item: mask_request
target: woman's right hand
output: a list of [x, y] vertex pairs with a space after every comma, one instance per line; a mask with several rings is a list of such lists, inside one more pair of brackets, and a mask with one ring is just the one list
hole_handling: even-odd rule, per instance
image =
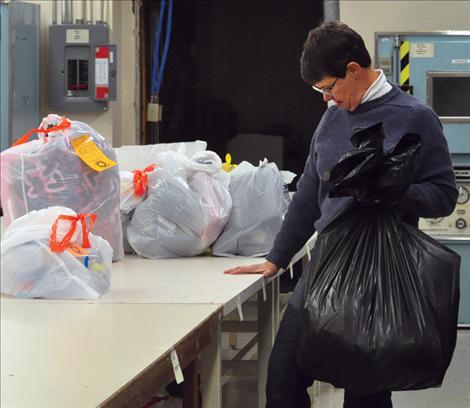
[[279, 271], [279, 267], [270, 261], [266, 261], [262, 263], [236, 267], [225, 270], [224, 274], [238, 275], [239, 274], [261, 274], [265, 277], [271, 277], [275, 275]]

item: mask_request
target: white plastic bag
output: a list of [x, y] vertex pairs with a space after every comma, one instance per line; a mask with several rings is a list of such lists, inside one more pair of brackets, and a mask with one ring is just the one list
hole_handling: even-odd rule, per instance
[[[230, 175], [222, 169], [222, 160], [215, 152], [209, 151], [199, 151], [189, 157], [187, 155], [187, 149], [185, 145], [181, 145], [178, 151], [170, 151], [159, 154], [156, 158], [157, 166], [163, 168], [173, 176], [181, 178], [186, 181], [190, 180], [193, 175], [198, 172], [202, 172], [209, 175], [220, 184], [227, 188], [230, 183]], [[149, 188], [152, 188], [152, 184], [149, 180]]]
[[121, 219], [123, 235], [123, 239], [124, 253], [127, 254], [134, 254], [135, 252], [128, 242], [127, 231], [127, 229], [130, 224], [134, 211], [133, 209], [132, 211], [131, 211], [127, 213], [122, 212], [121, 215]]
[[201, 152], [189, 159], [183, 155], [173, 152], [169, 152], [158, 156], [157, 161], [157, 168], [149, 177], [149, 189], [148, 198], [135, 209], [131, 222], [127, 230], [129, 243], [139, 255], [150, 258], [165, 258], [197, 255], [205, 251], [214, 241], [222, 230], [229, 216], [232, 203], [227, 187], [230, 176], [221, 170], [221, 160], [214, 152]]
[[122, 213], [128, 213], [132, 211], [145, 197], [137, 196], [134, 191], [134, 185], [133, 181], [134, 175], [131, 171], [120, 171], [120, 203], [121, 219], [122, 217]]
[[128, 213], [135, 209], [147, 196], [148, 176], [156, 169], [156, 164], [152, 164], [141, 170], [137, 169], [132, 171], [120, 171], [120, 209], [121, 213]]
[[272, 247], [274, 239], [281, 225], [290, 200], [285, 189], [285, 184], [289, 184], [296, 175], [289, 172], [280, 172], [275, 163], [268, 163], [265, 158], [257, 168], [248, 162], [242, 162], [237, 168], [230, 172], [231, 178], [229, 189], [233, 202], [233, 208], [225, 228], [212, 247], [213, 254], [217, 256], [265, 256]]
[[119, 170], [117, 165], [100, 172], [94, 170], [79, 157], [72, 145], [72, 141], [86, 135], [108, 159], [115, 161], [116, 157], [112, 146], [98, 133], [85, 123], [70, 120], [52, 114], [43, 119], [39, 128], [48, 132], [37, 132], [40, 138], [10, 148], [1, 153], [1, 199], [6, 227], [15, 219], [31, 211], [56, 206], [71, 208], [78, 213], [95, 213], [99, 217], [93, 231], [108, 241], [114, 251], [114, 260], [123, 258], [123, 248], [119, 206], [120, 200], [120, 187]]
[[147, 196], [148, 188], [148, 176], [156, 169], [156, 164], [152, 164], [142, 170], [124, 171], [120, 171], [120, 178], [121, 182], [120, 187], [121, 200], [120, 205], [124, 252], [127, 254], [134, 252], [127, 239], [127, 230], [132, 218], [134, 210]]
[[188, 158], [199, 152], [205, 151], [207, 147], [207, 142], [198, 140], [192, 142], [162, 143], [151, 145], [126, 145], [114, 149], [116, 154], [117, 160], [119, 164], [120, 170], [127, 171], [131, 171], [135, 169], [144, 168], [156, 162], [157, 156], [162, 153], [171, 151], [174, 152], [181, 151]]
[[[113, 251], [107, 240], [88, 232], [89, 225], [87, 217], [82, 216], [86, 228], [73, 210], [63, 207], [51, 207], [46, 209], [30, 212], [12, 222], [5, 231], [1, 246], [1, 291], [6, 294], [21, 298], [80, 299], [96, 299], [108, 291], [110, 285], [111, 267]], [[62, 220], [57, 217], [68, 219]], [[73, 219], [77, 220], [74, 224]]]

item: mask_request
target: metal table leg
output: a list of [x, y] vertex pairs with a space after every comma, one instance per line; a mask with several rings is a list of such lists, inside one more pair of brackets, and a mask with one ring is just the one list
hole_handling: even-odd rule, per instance
[[221, 325], [219, 321], [208, 346], [203, 351], [201, 365], [201, 381], [202, 403], [202, 408], [221, 408], [222, 404], [221, 391], [222, 393], [222, 386], [221, 382], [222, 376], [221, 353]]
[[265, 392], [267, 377], [267, 370], [270, 353], [274, 342], [275, 332], [275, 303], [274, 305], [275, 297], [275, 286], [274, 281], [266, 285], [266, 301], [264, 301], [262, 293], [258, 293], [258, 408], [264, 408], [266, 403], [266, 397]]

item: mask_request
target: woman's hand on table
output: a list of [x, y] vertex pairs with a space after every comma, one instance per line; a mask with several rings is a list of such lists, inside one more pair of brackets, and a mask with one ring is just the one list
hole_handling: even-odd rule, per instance
[[275, 275], [279, 271], [279, 267], [270, 261], [266, 261], [262, 263], [236, 267], [225, 270], [224, 274], [238, 275], [239, 274], [261, 274], [265, 277], [271, 277]]

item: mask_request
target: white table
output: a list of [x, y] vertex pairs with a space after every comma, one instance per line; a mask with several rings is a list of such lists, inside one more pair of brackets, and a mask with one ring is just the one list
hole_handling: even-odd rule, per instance
[[262, 287], [263, 276], [259, 275], [225, 275], [223, 270], [238, 265], [246, 265], [264, 261], [262, 259], [244, 258], [224, 258], [205, 256], [186, 258], [153, 260], [145, 259], [135, 256], [126, 256], [123, 261], [113, 264], [111, 291], [96, 301], [106, 303], [188, 303], [193, 304], [210, 303], [223, 305], [225, 315], [235, 310], [237, 296], [243, 302], [258, 292]]
[[170, 360], [170, 351], [176, 349], [182, 368], [199, 353], [211, 330], [218, 322], [221, 309], [218, 305], [110, 304], [64, 302], [59, 303], [37, 301], [31, 302], [12, 301], [3, 297], [1, 307], [1, 407], [10, 407], [137, 407], [142, 406], [157, 389], [159, 379], [161, 387], [173, 378], [173, 370]]
[[[224, 317], [237, 309], [237, 304], [241, 304], [258, 293], [258, 383], [259, 407], [265, 407], [265, 387], [267, 375], [267, 364], [277, 329], [279, 310], [278, 305], [279, 277], [266, 279], [259, 275], [223, 275], [225, 269], [239, 265], [245, 265], [265, 261], [257, 258], [223, 258], [203, 256], [199, 257], [158, 260], [149, 260], [134, 256], [130, 256], [113, 265], [111, 290], [101, 298], [93, 302], [99, 304], [117, 305], [174, 304], [192, 305], [207, 304], [222, 307]], [[202, 353], [202, 380], [203, 408], [221, 408], [221, 379], [222, 375], [221, 344], [221, 326], [219, 321], [210, 343]], [[292, 259], [294, 264], [309, 251], [305, 247]], [[40, 300], [47, 303], [65, 303], [61, 301]], [[33, 303], [38, 300], [25, 301], [17, 300], [18, 302]], [[314, 248], [311, 240], [308, 247]], [[84, 304], [90, 301], [77, 301]], [[267, 294], [264, 300], [263, 291]]]
[[[259, 294], [258, 299], [258, 390], [260, 407], [264, 407], [268, 359], [275, 338], [277, 319], [276, 310], [278, 288], [276, 279], [265, 280], [261, 275], [224, 275], [223, 270], [234, 266], [263, 262], [264, 259], [203, 257], [159, 260], [150, 260], [132, 256], [113, 266], [112, 289], [97, 302], [123, 303], [144, 302], [191, 304], [217, 304], [222, 306], [225, 317], [237, 308], [237, 302], [241, 305], [257, 293], [262, 293], [263, 285], [266, 285], [266, 301]], [[222, 367], [221, 350], [221, 328], [219, 322], [217, 334], [203, 353], [201, 382], [204, 408], [221, 408]]]
[[[265, 389], [269, 356], [275, 339], [279, 317], [279, 277], [266, 279], [261, 275], [224, 275], [223, 271], [231, 267], [263, 262], [265, 259], [253, 258], [228, 258], [200, 256], [202, 257], [155, 260], [144, 259], [136, 256], [128, 256], [121, 262], [113, 264], [112, 289], [96, 302], [107, 303], [143, 303], [218, 304], [223, 306], [223, 316], [228, 315], [247, 300], [258, 293], [258, 407], [265, 407]], [[222, 375], [221, 354], [221, 332], [219, 323], [218, 328], [218, 336], [212, 338], [212, 342], [203, 354], [202, 365], [202, 391], [204, 408], [221, 408], [221, 379]], [[294, 256], [292, 263], [301, 260], [313, 246], [316, 236], [314, 236], [301, 251]], [[263, 285], [266, 296], [263, 296]]]

